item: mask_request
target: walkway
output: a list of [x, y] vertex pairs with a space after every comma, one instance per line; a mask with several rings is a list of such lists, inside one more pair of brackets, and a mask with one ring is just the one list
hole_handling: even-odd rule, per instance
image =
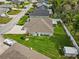
[[15, 17], [8, 23], [4, 26], [2, 27], [0, 27], [0, 34], [4, 34], [6, 32], [10, 30], [17, 24], [21, 17], [25, 15], [25, 14], [32, 6], [32, 4], [28, 5], [27, 4], [27, 8], [22, 10], [19, 14]]

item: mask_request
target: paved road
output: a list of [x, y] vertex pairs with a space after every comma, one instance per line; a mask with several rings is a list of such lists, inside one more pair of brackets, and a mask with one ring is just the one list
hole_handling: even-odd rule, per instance
[[10, 30], [17, 24], [21, 17], [25, 15], [25, 14], [32, 6], [32, 4], [29, 5], [25, 7], [27, 7], [27, 8], [22, 10], [19, 14], [14, 17], [11, 21], [4, 26], [2, 27], [0, 27], [0, 34], [4, 34], [6, 32]]

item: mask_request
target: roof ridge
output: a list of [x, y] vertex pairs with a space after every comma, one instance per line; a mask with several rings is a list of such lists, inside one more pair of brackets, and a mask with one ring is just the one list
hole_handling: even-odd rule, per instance
[[51, 26], [43, 19], [41, 19], [42, 22], [51, 30], [52, 30]]

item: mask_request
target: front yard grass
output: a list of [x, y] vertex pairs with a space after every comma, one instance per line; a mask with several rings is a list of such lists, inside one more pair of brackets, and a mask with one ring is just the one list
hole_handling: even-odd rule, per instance
[[0, 17], [0, 24], [4, 24], [8, 23], [11, 19], [12, 18], [4, 17]]
[[22, 11], [19, 10], [12, 10], [7, 13], [10, 15], [16, 15]]
[[[51, 58], [52, 59], [66, 59], [62, 56], [64, 55], [60, 52], [60, 48], [61, 49], [65, 46], [72, 46], [72, 44], [69, 39], [65, 32], [64, 31], [61, 25], [60, 24], [55, 27], [55, 31], [54, 35], [50, 37], [48, 36], [38, 36], [40, 37], [36, 36], [28, 36], [28, 37], [25, 35], [13, 35], [7, 34], [9, 35], [4, 35], [5, 38], [9, 38], [13, 39], [22, 44], [30, 48], [32, 47], [33, 49]], [[29, 40], [27, 41], [25, 41], [25, 38], [29, 38]]]
[[19, 20], [18, 25], [22, 25], [21, 26], [25, 24], [26, 20], [30, 17], [27, 15], [25, 15]]

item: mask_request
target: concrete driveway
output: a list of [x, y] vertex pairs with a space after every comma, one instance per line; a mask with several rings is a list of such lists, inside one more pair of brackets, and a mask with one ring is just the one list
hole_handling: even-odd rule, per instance
[[10, 47], [2, 43], [1, 45], [0, 43], [0, 55], [4, 53], [4, 52]]
[[23, 26], [15, 25], [11, 30], [5, 33], [6, 34], [26, 34], [26, 30], [22, 30]]

